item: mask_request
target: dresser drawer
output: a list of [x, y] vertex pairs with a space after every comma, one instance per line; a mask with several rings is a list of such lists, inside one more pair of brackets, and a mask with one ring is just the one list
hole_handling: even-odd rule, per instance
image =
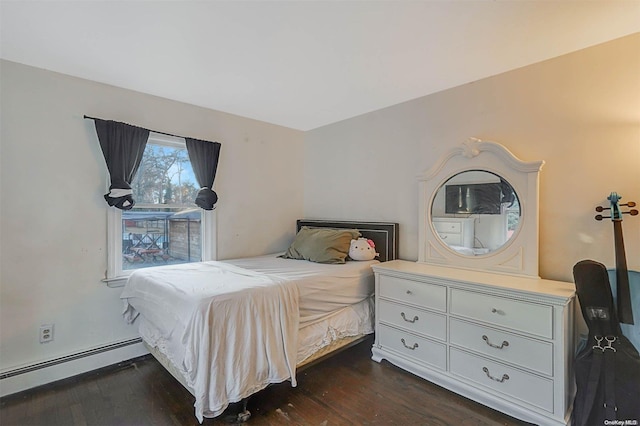
[[493, 390], [520, 400], [549, 412], [553, 412], [553, 393], [554, 389], [552, 380], [543, 378], [536, 375], [495, 362], [479, 356], [450, 348], [450, 373]]
[[438, 233], [461, 233], [462, 229], [461, 223], [459, 222], [436, 221], [434, 221], [433, 224], [435, 228]]
[[461, 246], [463, 242], [462, 241], [462, 235], [460, 234], [445, 233], [439, 232], [438, 234], [440, 238], [448, 244], [451, 245]]
[[440, 314], [424, 311], [404, 305], [390, 302], [384, 300], [380, 300], [377, 313], [380, 322], [389, 324], [417, 333], [435, 338], [446, 342], [446, 317]]
[[485, 322], [527, 333], [552, 339], [553, 318], [551, 306], [521, 301], [462, 290], [451, 289], [451, 314]]
[[511, 363], [549, 376], [553, 376], [553, 347], [552, 343], [522, 337], [514, 334], [451, 318], [450, 323], [450, 343], [468, 350], [487, 355], [493, 358]]
[[442, 370], [446, 370], [446, 345], [429, 340], [410, 333], [380, 324], [377, 337], [379, 345], [384, 348], [393, 350], [400, 353], [404, 356], [412, 359], [423, 364], [427, 364]]
[[392, 299], [421, 307], [429, 308], [445, 312], [446, 310], [446, 287], [437, 285], [394, 277], [382, 275], [379, 278], [379, 293], [380, 297]]

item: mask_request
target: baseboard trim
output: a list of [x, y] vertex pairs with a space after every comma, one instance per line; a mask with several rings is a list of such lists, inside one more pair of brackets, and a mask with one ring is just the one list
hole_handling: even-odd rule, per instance
[[48, 367], [90, 356], [127, 346], [142, 342], [142, 338], [137, 338], [119, 342], [85, 351], [34, 364], [8, 371], [4, 373], [0, 374], [0, 380]]
[[114, 364], [149, 353], [139, 337], [109, 344], [72, 354], [6, 371], [0, 374], [0, 396], [5, 396], [51, 382], [67, 378]]

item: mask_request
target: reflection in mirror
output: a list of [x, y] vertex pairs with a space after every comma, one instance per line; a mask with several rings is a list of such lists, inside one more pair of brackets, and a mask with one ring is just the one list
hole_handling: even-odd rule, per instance
[[431, 207], [431, 222], [439, 238], [450, 248], [459, 254], [469, 256], [481, 256], [502, 248], [517, 232], [521, 214], [519, 198], [512, 186], [500, 176], [490, 172], [479, 170], [469, 170], [457, 174], [448, 179], [437, 191]]

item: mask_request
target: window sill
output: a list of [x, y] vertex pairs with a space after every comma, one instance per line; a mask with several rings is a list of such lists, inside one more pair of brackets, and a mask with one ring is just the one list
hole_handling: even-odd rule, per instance
[[105, 283], [108, 287], [113, 288], [124, 287], [125, 284], [128, 279], [128, 276], [119, 276], [121, 277], [107, 278], [100, 280]]

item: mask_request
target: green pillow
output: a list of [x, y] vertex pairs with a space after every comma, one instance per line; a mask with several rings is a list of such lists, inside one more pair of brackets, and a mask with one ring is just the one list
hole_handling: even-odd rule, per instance
[[303, 226], [297, 234], [293, 242], [285, 254], [279, 257], [291, 259], [306, 260], [319, 263], [340, 264], [344, 263], [349, 251], [351, 239], [358, 239], [361, 235], [359, 231], [354, 229], [316, 228]]

